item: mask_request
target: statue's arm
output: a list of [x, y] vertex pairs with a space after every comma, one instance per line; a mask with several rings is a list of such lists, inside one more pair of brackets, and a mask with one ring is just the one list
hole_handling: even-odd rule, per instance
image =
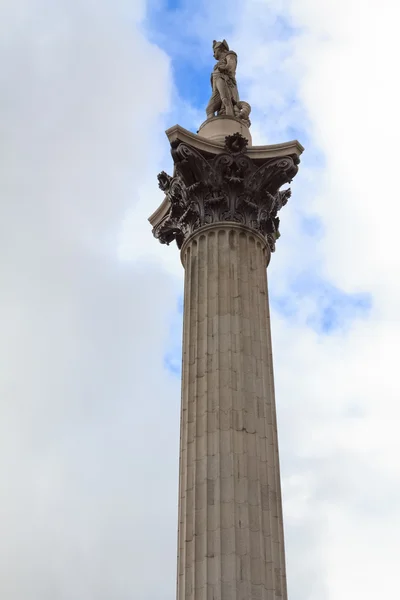
[[226, 71], [232, 76], [235, 77], [236, 70], [237, 64], [237, 59], [235, 55], [233, 54], [228, 54], [226, 58], [227, 63], [226, 67]]

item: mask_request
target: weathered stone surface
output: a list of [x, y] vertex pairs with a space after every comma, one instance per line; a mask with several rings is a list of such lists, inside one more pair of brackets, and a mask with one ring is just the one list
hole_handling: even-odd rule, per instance
[[252, 147], [252, 137], [248, 126], [238, 118], [225, 116], [220, 116], [216, 117], [211, 117], [201, 124], [198, 131], [198, 135], [224, 146], [226, 137], [233, 134], [239, 133], [248, 140], [248, 147]]
[[198, 229], [182, 247], [182, 262], [185, 268], [185, 283], [180, 467], [178, 600], [249, 600], [255, 598], [262, 600], [286, 600], [286, 583], [280, 481], [266, 272], [270, 251], [264, 235], [242, 224], [218, 222]]
[[168, 203], [168, 209], [156, 223], [152, 232], [160, 242], [168, 244], [175, 239], [180, 249], [185, 240], [195, 231], [205, 225], [227, 221], [239, 223], [250, 227], [264, 235], [272, 252], [275, 250], [275, 243], [279, 235], [279, 220], [278, 213], [290, 197], [290, 189], [279, 191], [280, 186], [291, 181], [298, 171], [299, 158], [297, 154], [269, 158], [261, 163], [251, 158], [247, 151], [248, 140], [238, 133], [225, 137], [225, 151], [210, 157], [178, 139], [171, 143], [171, 152], [175, 167], [175, 173], [173, 177], [164, 172], [159, 174], [159, 187], [165, 192]]

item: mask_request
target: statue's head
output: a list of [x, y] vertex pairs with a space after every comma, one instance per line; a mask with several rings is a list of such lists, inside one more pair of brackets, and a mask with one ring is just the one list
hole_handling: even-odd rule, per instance
[[214, 57], [218, 60], [227, 52], [229, 51], [229, 47], [227, 42], [225, 41], [227, 40], [219, 41], [213, 40], [213, 45]]

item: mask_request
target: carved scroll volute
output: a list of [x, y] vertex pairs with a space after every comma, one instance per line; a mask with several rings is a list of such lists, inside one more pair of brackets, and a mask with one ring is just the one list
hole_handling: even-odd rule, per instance
[[276, 214], [286, 203], [290, 195], [290, 191], [279, 192], [279, 188], [286, 183], [290, 182], [297, 173], [299, 160], [297, 156], [285, 156], [266, 160], [260, 167], [247, 153], [247, 140], [237, 133], [226, 138], [225, 151], [210, 158], [203, 155], [197, 150], [189, 145], [178, 141], [171, 144], [171, 152], [175, 167], [175, 176], [171, 177], [164, 172], [159, 174], [159, 187], [165, 192], [169, 205], [169, 210], [162, 220], [153, 229], [154, 236], [162, 243], [168, 244], [175, 239], [179, 248], [192, 232], [206, 224], [227, 221], [234, 221], [252, 227], [266, 237], [271, 250], [275, 251], [275, 242], [279, 235], [279, 219]]

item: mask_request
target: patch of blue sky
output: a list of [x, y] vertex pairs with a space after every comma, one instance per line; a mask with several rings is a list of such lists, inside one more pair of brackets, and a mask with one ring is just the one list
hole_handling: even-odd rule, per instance
[[[328, 335], [339, 331], [343, 332], [347, 330], [355, 320], [369, 317], [372, 306], [372, 296], [368, 293], [349, 293], [342, 290], [312, 273], [305, 272], [291, 282], [288, 293], [281, 295], [274, 295], [273, 290], [270, 295], [271, 307], [285, 318], [296, 323], [301, 319], [305, 325], [322, 335]], [[304, 307], [309, 307], [305, 315]]]
[[164, 368], [168, 371], [173, 375], [180, 377], [181, 375], [181, 356], [178, 352], [174, 355], [167, 353], [164, 358]]
[[324, 231], [324, 227], [322, 221], [319, 216], [313, 215], [306, 215], [300, 214], [300, 226], [304, 234], [312, 238], [320, 239], [323, 235]]
[[270, 291], [269, 295], [270, 299], [271, 308], [281, 315], [287, 319], [295, 319], [297, 316], [299, 311], [298, 298], [293, 294], [281, 295], [277, 295]]
[[281, 41], [288, 41], [294, 37], [294, 36], [298, 35], [300, 31], [298, 27], [294, 27], [292, 23], [290, 23], [289, 19], [281, 15], [277, 15], [275, 19], [274, 26], [275, 37]]
[[149, 39], [163, 49], [170, 58], [171, 62], [174, 81], [181, 99], [192, 107], [197, 108], [205, 106], [208, 100], [210, 89], [210, 82], [209, 65], [205, 55], [200, 50], [198, 37], [192, 35], [188, 17], [194, 18], [199, 7], [192, 6], [191, 11], [187, 2], [183, 0], [151, 0], [149, 4], [145, 24], [146, 34]]
[[184, 3], [185, 0], [164, 0], [164, 2], [166, 9], [172, 11], [181, 9], [183, 7]]

